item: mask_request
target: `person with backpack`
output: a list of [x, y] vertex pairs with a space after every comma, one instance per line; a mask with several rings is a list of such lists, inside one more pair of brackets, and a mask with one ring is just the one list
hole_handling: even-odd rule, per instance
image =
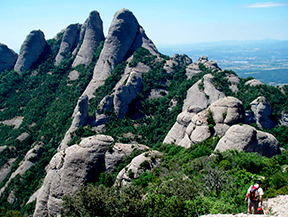
[[248, 190], [246, 196], [245, 201], [247, 202], [248, 200], [248, 213], [251, 214], [251, 208], [253, 207], [254, 211], [253, 209], [254, 213], [252, 214], [257, 214], [258, 204], [260, 199], [260, 205], [262, 208], [263, 204], [263, 197], [264, 193], [262, 188], [261, 187], [262, 182], [259, 180], [257, 180], [255, 185], [251, 185]]

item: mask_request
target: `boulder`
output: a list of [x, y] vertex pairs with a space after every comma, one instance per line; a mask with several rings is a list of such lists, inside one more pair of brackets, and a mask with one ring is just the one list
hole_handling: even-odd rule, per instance
[[272, 112], [272, 108], [268, 101], [267, 101], [265, 97], [261, 96], [259, 97], [250, 103], [251, 107], [252, 112], [253, 111], [258, 127], [262, 129], [265, 128], [271, 129], [272, 128], [277, 125], [276, 124], [276, 123], [269, 118]]
[[53, 156], [49, 164], [44, 182], [37, 195], [37, 200], [34, 215], [34, 217], [56, 216], [60, 215], [60, 211], [62, 203], [62, 197], [65, 195], [73, 195], [79, 188], [87, 183], [95, 181], [102, 171], [101, 166], [104, 162], [105, 158], [105, 154], [109, 146], [114, 144], [114, 141], [112, 137], [103, 135], [96, 135], [83, 139], [79, 145], [76, 144], [60, 151]]
[[117, 174], [115, 185], [129, 186], [130, 185], [132, 180], [134, 179], [138, 179], [142, 173], [146, 171], [150, 171], [154, 168], [159, 168], [161, 164], [161, 158], [160, 158], [163, 154], [155, 150], [151, 150], [149, 151], [141, 154], [134, 158], [133, 159], [130, 164], [129, 164], [119, 172], [118, 176]]
[[133, 150], [137, 149], [143, 152], [150, 149], [149, 147], [144, 145], [138, 144], [131, 144], [115, 143], [111, 151], [107, 151], [105, 155], [105, 170], [108, 172], [117, 172], [117, 168], [123, 161], [126, 157], [130, 156], [133, 151]]
[[55, 63], [56, 67], [60, 62], [65, 59], [65, 54], [66, 56], [69, 52], [73, 53], [72, 52], [76, 45], [77, 41], [77, 40], [79, 37], [79, 32], [78, 25], [76, 24], [71, 24], [66, 28], [63, 36], [62, 39], [58, 53], [55, 59]]
[[32, 30], [27, 36], [25, 40], [21, 46], [20, 53], [18, 57], [17, 61], [13, 69], [19, 73], [20, 73], [31, 67], [33, 63], [34, 63], [40, 58], [41, 54], [43, 54], [47, 46], [47, 45], [44, 34], [41, 30]]
[[248, 81], [244, 84], [246, 85], [253, 86], [261, 85], [264, 85], [264, 83], [256, 79], [253, 79]]
[[99, 12], [95, 11], [91, 11], [89, 15], [84, 24], [83, 24], [85, 31], [82, 45], [81, 46], [72, 65], [72, 67], [74, 67], [80, 64], [84, 64], [86, 67], [91, 62], [93, 55], [95, 52], [100, 43], [100, 42], [104, 40], [103, 25], [100, 16]]
[[234, 97], [225, 97], [220, 99], [214, 103], [209, 106], [209, 108], [213, 114], [213, 118], [216, 124], [217, 123], [221, 123], [229, 125], [232, 125], [238, 123], [243, 123], [244, 121], [245, 114], [243, 105], [241, 101]]
[[4, 44], [0, 43], [0, 73], [8, 69], [12, 68], [16, 62], [18, 57], [18, 54], [14, 52], [14, 51]]
[[123, 61], [134, 42], [134, 41], [139, 30], [140, 25], [135, 17], [132, 12], [126, 9], [121, 9], [115, 14], [110, 27], [106, 40], [105, 40], [103, 48], [96, 65], [94, 69], [93, 79], [100, 81], [104, 81], [107, 77], [111, 75], [111, 73], [118, 64]]
[[252, 152], [256, 152], [263, 156], [270, 157], [281, 153], [277, 139], [273, 135], [261, 131], [257, 131], [254, 127], [247, 125], [234, 125], [229, 128], [225, 134], [220, 140], [216, 146], [215, 151], [218, 150], [221, 152], [228, 150], [232, 150], [235, 149], [239, 151]]
[[197, 82], [190, 88], [188, 89], [186, 99], [184, 100], [184, 104], [181, 111], [185, 111], [189, 106], [197, 106], [204, 109], [205, 107], [206, 109], [209, 104], [211, 104], [226, 95], [222, 92], [216, 89], [212, 81], [213, 76], [210, 74], [206, 74], [204, 77]]

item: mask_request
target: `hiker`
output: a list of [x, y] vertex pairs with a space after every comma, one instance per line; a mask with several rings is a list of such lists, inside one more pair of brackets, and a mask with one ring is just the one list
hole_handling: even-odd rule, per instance
[[251, 185], [248, 190], [246, 196], [245, 201], [247, 202], [248, 199], [248, 213], [251, 214], [251, 209], [253, 206], [254, 212], [253, 214], [257, 214], [257, 212], [259, 200], [260, 198], [260, 205], [262, 208], [263, 204], [263, 197], [264, 193], [262, 188], [261, 187], [262, 182], [259, 180], [257, 180], [255, 185]]

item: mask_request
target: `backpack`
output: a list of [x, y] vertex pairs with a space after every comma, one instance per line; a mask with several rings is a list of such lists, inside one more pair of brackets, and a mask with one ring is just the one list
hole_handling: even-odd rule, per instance
[[258, 207], [257, 212], [257, 214], [264, 214], [263, 209], [262, 207]]
[[259, 189], [257, 188], [253, 185], [252, 186], [249, 193], [249, 197], [252, 202], [252, 200], [255, 201], [256, 199], [256, 191]]

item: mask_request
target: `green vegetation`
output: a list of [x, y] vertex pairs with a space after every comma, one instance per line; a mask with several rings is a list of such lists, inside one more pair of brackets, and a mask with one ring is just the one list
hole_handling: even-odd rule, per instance
[[[196, 216], [209, 213], [221, 213], [242, 212], [246, 210], [246, 205], [243, 201], [248, 187], [259, 177], [265, 177], [263, 184], [266, 198], [281, 194], [288, 194], [288, 173], [286, 168], [288, 164], [288, 153], [284, 150], [282, 155], [269, 159], [256, 154], [233, 151], [227, 151], [223, 153], [214, 153], [215, 157], [210, 157], [219, 139], [217, 136], [185, 149], [177, 145], [161, 143], [175, 122], [178, 114], [182, 112], [182, 107], [188, 89], [206, 74], [211, 72], [214, 76], [211, 82], [228, 96], [235, 96], [243, 102], [245, 109], [249, 109], [251, 102], [259, 96], [265, 96], [273, 108], [272, 119], [278, 121], [282, 111], [288, 111], [288, 97], [277, 88], [267, 85], [252, 87], [243, 85], [251, 78], [241, 79], [236, 94], [229, 89], [229, 80], [225, 77], [236, 73], [227, 70], [220, 72], [208, 70], [202, 63], [198, 65], [202, 71], [187, 81], [185, 59], [180, 57], [180, 64], [174, 67], [174, 73], [167, 73], [163, 68], [169, 57], [162, 55], [162, 62], [143, 47], [134, 52], [130, 67], [135, 67], [140, 62], [150, 67], [150, 71], [142, 75], [143, 88], [131, 105], [125, 118], [119, 119], [112, 109], [109, 113], [109, 122], [106, 126], [105, 134], [110, 135], [118, 142], [126, 143], [137, 142], [148, 146], [163, 153], [161, 168], [150, 170], [150, 161], [144, 161], [140, 166], [144, 171], [138, 179], [132, 181], [131, 187], [123, 188], [113, 186], [117, 173], [128, 165], [134, 157], [143, 153], [135, 148], [130, 156], [127, 156], [114, 173], [101, 173], [97, 182], [83, 186], [75, 196], [65, 196], [62, 216]], [[55, 55], [31, 69], [27, 70], [21, 75], [12, 70], [3, 72], [0, 76], [0, 121], [11, 119], [17, 116], [24, 117], [23, 122], [18, 129], [0, 123], [0, 144], [8, 147], [0, 154], [0, 168], [12, 158], [17, 158], [8, 177], [0, 184], [2, 188], [13, 171], [14, 172], [28, 150], [39, 141], [44, 143], [44, 151], [37, 162], [23, 175], [17, 175], [8, 185], [0, 198], [1, 216], [32, 215], [35, 202], [25, 206], [28, 199], [41, 185], [45, 176], [45, 168], [71, 124], [71, 116], [78, 99], [91, 79], [94, 67], [103, 46], [103, 41], [99, 46], [89, 66], [80, 65], [75, 68], [79, 73], [79, 78], [72, 82], [68, 76], [73, 69], [70, 64], [74, 61], [69, 53], [57, 68], [53, 62]], [[93, 115], [100, 101], [107, 95], [111, 95], [115, 86], [120, 79], [128, 63], [124, 61], [118, 65], [102, 86], [95, 91], [95, 97], [89, 101], [89, 116]], [[284, 126], [277, 126], [270, 130], [264, 130], [275, 135], [282, 147], [288, 148], [288, 128]], [[71, 134], [72, 139], [68, 145], [79, 143], [82, 137], [95, 135], [93, 128], [89, 125], [79, 128]], [[209, 110], [208, 123], [212, 134], [215, 124], [212, 112]], [[160, 90], [162, 97], [153, 99], [149, 97], [152, 89]], [[16, 138], [25, 131], [30, 135], [22, 143]], [[12, 189], [17, 200], [11, 204], [7, 200]], [[177, 100], [177, 105], [173, 109], [169, 107], [171, 100]], [[60, 41], [52, 40], [48, 42], [52, 46], [58, 46]], [[134, 178], [135, 174], [131, 171], [127, 171], [130, 178]], [[204, 90], [203, 80], [199, 85], [199, 89]], [[108, 151], [113, 154], [113, 147], [109, 146]], [[133, 136], [124, 137], [128, 133]], [[228, 114], [224, 112], [223, 119]]]
[[[40, 187], [45, 176], [45, 169], [51, 158], [56, 152], [57, 147], [63, 138], [71, 123], [71, 116], [78, 99], [91, 79], [94, 67], [101, 50], [102, 43], [93, 58], [93, 62], [87, 67], [80, 65], [75, 68], [79, 73], [79, 78], [76, 80], [70, 80], [68, 76], [73, 69], [71, 67], [73, 60], [69, 55], [56, 67], [54, 63], [55, 54], [50, 56], [47, 60], [41, 63], [35, 68], [27, 70], [21, 75], [12, 70], [1, 73], [0, 78], [0, 121], [14, 118], [18, 116], [24, 117], [23, 121], [18, 129], [0, 124], [0, 132], [1, 144], [9, 147], [4, 150], [0, 157], [0, 166], [5, 165], [10, 158], [17, 158], [8, 177], [0, 184], [0, 187], [3, 187], [8, 178], [17, 168], [26, 153], [32, 146], [32, 145], [41, 141], [45, 144], [44, 151], [38, 161], [22, 176], [18, 175], [10, 182], [1, 196], [0, 203], [0, 207], [5, 207], [6, 211], [13, 210], [21, 210], [21, 213], [32, 214], [34, 209], [35, 203], [30, 204], [27, 206], [24, 205], [28, 200], [32, 193]], [[17, 200], [11, 204], [6, 201], [12, 189]], [[26, 132], [30, 135], [22, 142], [16, 139], [22, 132]], [[57, 41], [48, 42], [57, 45]]]
[[[158, 143], [155, 148], [163, 153], [161, 168], [141, 174], [139, 179], [133, 181], [133, 185], [129, 187], [106, 187], [98, 183], [85, 186], [73, 197], [69, 196], [64, 196], [64, 208], [62, 211], [63, 216], [198, 216], [204, 214], [241, 212], [245, 212], [247, 204], [243, 203], [247, 190], [251, 184], [260, 177], [266, 177], [263, 181], [263, 186], [265, 193], [265, 198], [273, 196], [277, 194], [287, 194], [288, 174], [287, 170], [283, 172], [282, 167], [288, 164], [288, 152], [283, 152], [282, 156], [275, 156], [270, 159], [261, 156], [255, 153], [249, 153], [234, 151], [227, 151], [223, 153], [216, 153], [215, 157], [210, 158], [206, 157], [213, 152], [219, 138], [213, 139], [208, 140], [187, 149], [171, 144], [165, 145]], [[135, 175], [131, 172], [131, 179]]]

